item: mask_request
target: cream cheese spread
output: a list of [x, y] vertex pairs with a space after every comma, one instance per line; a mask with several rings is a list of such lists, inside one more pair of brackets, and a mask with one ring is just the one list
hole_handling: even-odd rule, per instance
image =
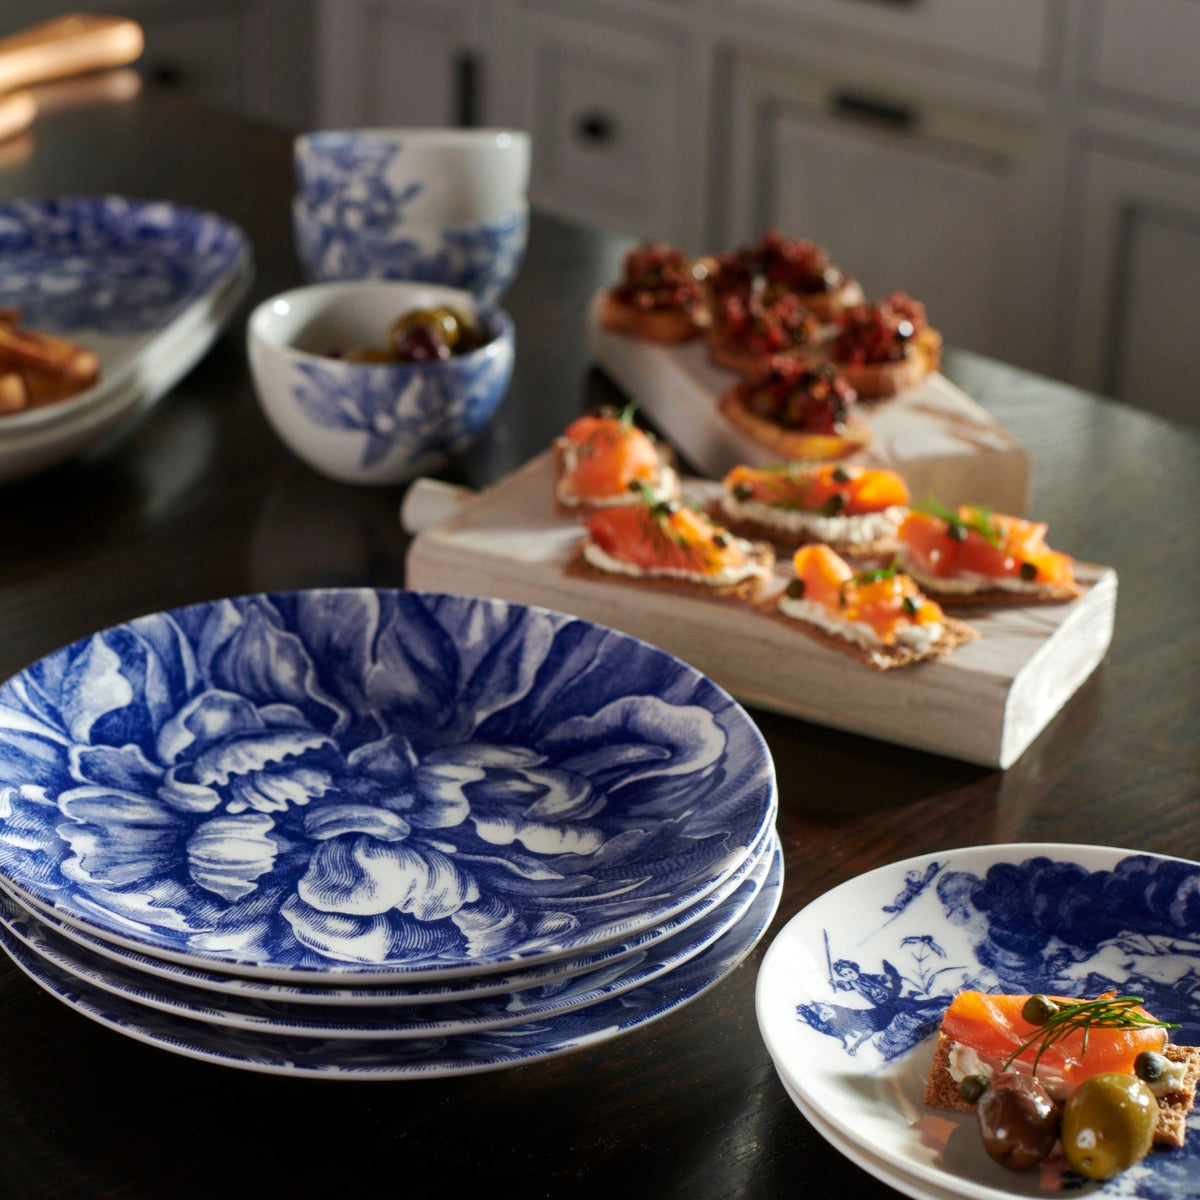
[[[578, 445], [564, 437], [557, 442], [562, 454], [563, 474], [556, 486], [556, 499], [566, 507], [576, 507], [583, 503], [595, 508], [619, 507], [641, 499], [630, 492], [619, 492], [610, 496], [592, 496], [582, 497], [573, 489], [569, 487], [569, 480], [578, 465]], [[647, 485], [651, 497], [656, 501], [674, 498], [678, 491], [678, 476], [672, 467], [660, 460], [657, 480]]]
[[[871, 650], [887, 645], [868, 624], [839, 618], [831, 614], [826, 607], [816, 602], [793, 598], [785, 595], [779, 599], [779, 610], [787, 616], [813, 624], [824, 630]], [[937, 644], [942, 637], [943, 627], [941, 622], [922, 624], [907, 622], [897, 625], [895, 632], [895, 645], [916, 650], [923, 651]]]
[[713, 574], [689, 571], [681, 568], [667, 567], [645, 569], [612, 557], [592, 541], [584, 542], [583, 557], [592, 565], [602, 570], [637, 578], [660, 577], [681, 579], [714, 587], [735, 585], [751, 578], [768, 578], [771, 568], [754, 557], [754, 546], [740, 539], [738, 543], [748, 556], [748, 562], [739, 570], [726, 570]]
[[730, 518], [750, 521], [789, 533], [807, 533], [821, 541], [852, 543], [871, 542], [894, 534], [906, 510], [895, 506], [873, 513], [828, 516], [818, 513], [772, 505], [759, 500], [740, 500], [727, 492], [722, 498], [722, 509]]

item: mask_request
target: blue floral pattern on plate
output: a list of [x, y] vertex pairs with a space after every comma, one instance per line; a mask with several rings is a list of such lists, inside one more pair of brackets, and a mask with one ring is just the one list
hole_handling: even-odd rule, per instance
[[[1105, 848], [1055, 846], [972, 847], [882, 868], [832, 890], [792, 919], [769, 950], [760, 973], [758, 1001], [759, 1025], [780, 1074], [804, 1101], [840, 1134], [911, 1177], [965, 1195], [985, 1197], [1093, 1190], [1057, 1160], [1031, 1181], [991, 1163], [974, 1137], [959, 1139], [934, 1130], [920, 1103], [934, 1033], [953, 994], [962, 988], [1009, 994], [1035, 992], [1091, 996], [1110, 988], [1143, 997], [1150, 1012], [1181, 1025], [1171, 1038], [1181, 1044], [1200, 1044], [1200, 863]], [[1160, 1150], [1096, 1191], [1151, 1200], [1175, 1200], [1200, 1193], [1200, 1148], [1194, 1135], [1183, 1149]]]
[[304, 983], [282, 983], [200, 970], [182, 963], [150, 957], [126, 947], [107, 942], [63, 921], [27, 896], [20, 901], [6, 893], [0, 883], [0, 905], [7, 899], [87, 954], [145, 977], [180, 984], [196, 993], [213, 992], [257, 1000], [305, 1006], [374, 1008], [471, 1001], [553, 985], [573, 975], [613, 968], [637, 954], [653, 953], [662, 941], [677, 936], [725, 902], [750, 874], [758, 870], [775, 833], [769, 825], [735, 872], [696, 902], [660, 923], [586, 953], [568, 955], [524, 969], [423, 984], [370, 984], [359, 987], [325, 987]]
[[775, 813], [776, 795], [770, 754], [748, 715], [725, 693], [679, 660], [634, 639], [562, 614], [489, 600], [364, 589], [336, 589], [233, 598], [138, 618], [58, 650], [0, 687], [0, 873], [18, 898], [26, 894], [99, 936], [166, 958], [284, 980], [334, 974], [362, 982], [472, 975], [582, 951], [660, 922], [694, 903], [734, 872]]
[[483, 309], [479, 315], [481, 325], [497, 339], [478, 351], [440, 366], [375, 365], [372, 369], [357, 369], [342, 362], [298, 361], [293, 365], [293, 395], [302, 411], [314, 423], [325, 428], [365, 434], [360, 466], [372, 468], [400, 448], [409, 460], [447, 450], [454, 452], [468, 444], [486, 426], [506, 393], [511, 376], [513, 353], [509, 321], [493, 310]]
[[738, 966], [753, 949], [770, 924], [779, 902], [783, 876], [782, 852], [776, 846], [767, 879], [744, 917], [707, 949], [651, 982], [577, 1011], [530, 1021], [511, 1028], [473, 1034], [398, 1040], [314, 1040], [227, 1029], [158, 1012], [105, 993], [74, 978], [27, 949], [1, 926], [0, 945], [29, 977], [68, 1006], [110, 1028], [175, 1053], [235, 1067], [267, 1073], [337, 1079], [396, 1079], [468, 1074], [522, 1065], [598, 1044], [643, 1027], [694, 1001]]
[[27, 326], [66, 333], [88, 330], [108, 335], [142, 334], [162, 328], [250, 259], [249, 243], [241, 229], [215, 215], [161, 201], [111, 196], [67, 196], [58, 198], [18, 200], [0, 205], [0, 258], [6, 266], [0, 280], [0, 305], [19, 307]]
[[336, 1008], [330, 1013], [310, 1005], [230, 996], [219, 1001], [197, 989], [153, 979], [135, 970], [122, 968], [77, 947], [31, 917], [14, 902], [0, 896], [0, 924], [37, 955], [89, 985], [150, 1008], [210, 1024], [294, 1037], [365, 1039], [446, 1036], [503, 1028], [570, 1012], [651, 982], [709, 947], [744, 916], [764, 882], [779, 848], [774, 837], [750, 874], [704, 918], [684, 932], [620, 962], [607, 964], [515, 993], [502, 993], [492, 997], [419, 1006], [402, 1004], [349, 1012]]

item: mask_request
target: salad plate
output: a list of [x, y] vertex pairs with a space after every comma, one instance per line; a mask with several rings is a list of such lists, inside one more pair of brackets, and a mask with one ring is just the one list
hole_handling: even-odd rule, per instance
[[[23, 903], [0, 886], [0, 910], [7, 913], [22, 912], [83, 952], [84, 960], [99, 966], [102, 959], [106, 973], [129, 971], [149, 987], [163, 980], [198, 993], [215, 993], [270, 1005], [285, 1004], [294, 1008], [331, 1007], [373, 1008], [464, 1003], [551, 987], [579, 975], [618, 967], [633, 956], [657, 952], [663, 940], [676, 938], [727, 901], [749, 875], [758, 873], [776, 836], [772, 826], [732, 876], [692, 906], [659, 925], [585, 954], [568, 956], [526, 969], [429, 984], [393, 985], [381, 984], [339, 988], [273, 982], [206, 971], [149, 956], [97, 939], [85, 931], [61, 921], [45, 908], [31, 901]], [[7, 898], [16, 910], [2, 903]]]
[[218, 328], [215, 315], [228, 284], [252, 268], [250, 241], [239, 227], [217, 215], [163, 201], [106, 195], [14, 200], [0, 206], [0, 252], [6, 267], [0, 283], [0, 306], [18, 309], [23, 328], [62, 336], [93, 351], [100, 361], [100, 376], [95, 386], [69, 399], [5, 416], [0, 423], [0, 440], [66, 421], [121, 389], [136, 377], [146, 357], [160, 351], [162, 341], [175, 333], [211, 340]]
[[973, 1117], [924, 1108], [923, 1097], [936, 1029], [957, 990], [1095, 996], [1109, 988], [1143, 997], [1148, 1011], [1181, 1027], [1171, 1035], [1178, 1044], [1200, 1043], [1200, 864], [1108, 847], [1035, 844], [964, 848], [904, 861], [860, 876], [827, 893], [788, 921], [764, 957], [755, 994], [759, 1027], [779, 1075], [800, 1100], [842, 1139], [920, 1184], [981, 1200], [1082, 1191], [1152, 1200], [1193, 1196], [1200, 1185], [1200, 1145], [1194, 1137], [1181, 1149], [1157, 1147], [1140, 1163], [1105, 1185], [1092, 1185], [1069, 1171], [1057, 1155], [1030, 1176], [1008, 1171], [991, 1160], [981, 1146]]
[[311, 1006], [236, 997], [212, 998], [210, 994], [182, 985], [150, 980], [137, 972], [116, 967], [71, 945], [8, 901], [0, 901], [0, 924], [27, 948], [62, 971], [98, 989], [152, 1009], [214, 1025], [297, 1038], [332, 1039], [399, 1039], [438, 1037], [500, 1029], [572, 1012], [644, 985], [677, 968], [712, 945], [745, 915], [781, 850], [774, 837], [768, 851], [727, 900], [686, 931], [631, 958], [521, 992], [503, 994], [484, 999], [417, 1006], [401, 1005], [368, 1010], [335, 1009], [329, 1016]]
[[692, 668], [643, 641], [565, 614], [483, 598], [352, 588], [241, 596], [137, 618], [59, 649], [0, 686], [0, 875], [12, 895], [50, 908], [62, 921], [149, 956], [234, 975], [322, 986], [429, 982], [511, 971], [598, 948], [668, 921], [730, 878], [775, 819], [777, 795], [771, 756], [753, 721], [725, 692]]
[[479, 1073], [548, 1059], [594, 1046], [644, 1027], [692, 1002], [734, 970], [749, 954], [769, 926], [779, 902], [783, 876], [782, 852], [776, 847], [766, 881], [743, 918], [704, 951], [655, 980], [575, 1012], [484, 1033], [401, 1040], [310, 1040], [223, 1028], [154, 1011], [89, 986], [29, 950], [1, 926], [0, 945], [24, 973], [70, 1008], [116, 1031], [181, 1055], [252, 1071], [293, 1076], [379, 1081]]

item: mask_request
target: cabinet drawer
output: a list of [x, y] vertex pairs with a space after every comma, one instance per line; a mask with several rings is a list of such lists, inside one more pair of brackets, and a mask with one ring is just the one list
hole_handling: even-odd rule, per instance
[[685, 93], [681, 47], [667, 40], [530, 9], [524, 13], [522, 46], [525, 86], [523, 122], [533, 135], [534, 153], [531, 197], [544, 207], [638, 236], [670, 237], [680, 163], [680, 104]]
[[1148, 19], [1146, 0], [1096, 0], [1087, 10], [1088, 19], [1085, 66], [1088, 81], [1104, 89], [1167, 103], [1194, 114], [1200, 107], [1200, 5], [1193, 0], [1153, 0], [1153, 19]]
[[736, 6], [747, 10], [748, 17], [768, 11], [788, 16], [799, 15], [812, 18], [879, 41], [898, 52], [919, 56], [923, 51], [943, 52], [966, 60], [994, 62], [999, 65], [1037, 71], [1049, 64], [1052, 48], [1052, 0], [743, 0]]

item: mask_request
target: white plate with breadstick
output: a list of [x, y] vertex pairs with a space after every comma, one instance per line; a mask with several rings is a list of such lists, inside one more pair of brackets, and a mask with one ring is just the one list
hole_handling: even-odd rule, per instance
[[0, 282], [0, 480], [29, 472], [21, 448], [36, 441], [43, 450], [57, 440], [78, 450], [67, 428], [102, 427], [98, 411], [117, 408], [117, 396], [153, 403], [178, 380], [179, 374], [164, 368], [167, 355], [194, 364], [231, 316], [230, 291], [243, 288], [253, 271], [251, 247], [243, 231], [217, 215], [158, 201], [102, 196], [17, 201], [0, 206], [0, 255], [6, 266]]
[[[1196, 919], [1200, 863], [1098, 845], [1020, 844], [951, 849], [879, 868], [835, 887], [793, 917], [775, 938], [760, 967], [755, 1001], [761, 1034], [786, 1089], [822, 1136], [869, 1170], [913, 1198], [967, 1197], [985, 1200], [1066, 1193], [1171, 1200], [1200, 1195], [1200, 1135], [1194, 1103], [1200, 1064], [1200, 935]], [[1003, 1107], [1015, 1089], [1022, 1097], [1044, 1091], [1051, 1103], [1037, 1114]], [[1148, 1094], [1140, 1125], [1128, 1099]]]

